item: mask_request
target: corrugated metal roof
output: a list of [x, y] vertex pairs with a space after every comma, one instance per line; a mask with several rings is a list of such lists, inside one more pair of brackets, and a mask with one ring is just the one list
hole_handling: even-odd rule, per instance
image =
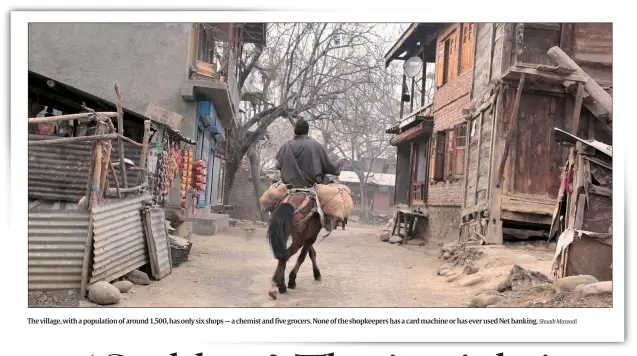
[[[61, 144], [43, 146], [29, 146], [28, 151], [28, 197], [40, 199], [73, 201], [77, 203], [85, 194], [87, 188], [89, 167], [92, 151], [92, 142], [79, 142], [75, 143]], [[140, 161], [141, 148], [128, 142], [124, 142], [126, 157], [136, 163]], [[128, 169], [127, 174], [129, 186], [137, 185], [138, 171]], [[119, 162], [119, 156], [116, 141], [113, 141], [113, 149], [111, 155], [112, 162]], [[53, 139], [54, 137], [42, 135], [29, 135], [29, 140], [42, 140]], [[122, 185], [121, 174], [118, 167], [115, 167], [120, 185]], [[110, 186], [115, 187], [110, 172], [108, 176]]]
[[88, 211], [72, 210], [30, 210], [28, 214], [28, 290], [48, 290], [79, 289], [81, 285], [82, 267], [85, 246], [90, 219]]
[[149, 253], [150, 257], [152, 274], [154, 279], [159, 280], [172, 273], [172, 266], [168, 238], [166, 230], [166, 223], [164, 210], [158, 207], [144, 209], [145, 221], [146, 225], [150, 230], [146, 237], [149, 248]]
[[90, 284], [100, 281], [110, 282], [148, 263], [149, 261], [141, 211], [144, 201], [151, 201], [150, 195], [146, 193], [142, 195], [128, 197], [121, 200], [111, 200], [96, 206], [92, 209], [93, 219], [94, 246], [93, 269]]
[[[370, 184], [374, 184], [384, 186], [395, 186], [395, 174], [379, 173], [370, 173], [367, 181]], [[360, 183], [360, 179], [356, 173], [352, 171], [342, 171], [338, 178], [339, 182], [350, 183]], [[364, 175], [368, 174], [366, 171]]]

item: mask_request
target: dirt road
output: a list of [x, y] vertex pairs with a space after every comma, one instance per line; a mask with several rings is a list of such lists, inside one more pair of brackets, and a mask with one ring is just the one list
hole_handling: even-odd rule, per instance
[[[134, 286], [134, 293], [127, 294], [117, 306], [122, 307], [423, 307], [461, 307], [466, 299], [449, 291], [449, 286], [435, 278], [435, 270], [440, 264], [435, 255], [435, 250], [416, 246], [397, 246], [379, 241], [374, 227], [348, 226], [346, 231], [338, 230], [316, 245], [317, 261], [322, 274], [322, 282], [313, 280], [311, 263], [308, 257], [297, 275], [297, 288], [279, 296], [277, 300], [271, 300], [267, 293], [276, 264], [268, 245], [263, 228], [255, 228], [253, 232], [246, 231], [245, 227], [231, 228], [228, 234], [213, 236], [195, 236], [189, 261], [174, 269], [171, 275], [148, 286]], [[296, 259], [295, 255], [286, 270], [286, 279]]]
[[[322, 276], [321, 282], [313, 280], [311, 263], [308, 257], [297, 275], [297, 288], [279, 296], [277, 300], [271, 300], [267, 293], [276, 264], [265, 238], [265, 228], [232, 227], [226, 234], [213, 236], [195, 236], [189, 261], [174, 269], [171, 275], [148, 286], [135, 286], [132, 292], [126, 293], [116, 307], [464, 307], [478, 291], [505, 278], [513, 263], [521, 263], [537, 269], [548, 265], [552, 252], [542, 249], [521, 251], [503, 246], [488, 247], [479, 273], [485, 276], [484, 282], [467, 288], [449, 282], [443, 277], [436, 275], [436, 269], [443, 263], [438, 258], [439, 247], [434, 244], [420, 247], [415, 244], [395, 245], [382, 242], [377, 238], [377, 228], [351, 224], [345, 231], [337, 230], [324, 240], [316, 244], [317, 260]], [[296, 260], [295, 255], [288, 264], [286, 279]], [[96, 306], [88, 302], [81, 302], [82, 306]]]

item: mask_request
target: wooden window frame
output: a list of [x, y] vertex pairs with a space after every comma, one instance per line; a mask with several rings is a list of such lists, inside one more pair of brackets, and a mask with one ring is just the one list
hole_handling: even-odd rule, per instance
[[[467, 158], [466, 154], [467, 132], [467, 122], [455, 125], [454, 146], [454, 174], [456, 179], [459, 179], [463, 177], [465, 173], [464, 170], [465, 165], [464, 163]], [[462, 162], [458, 158], [462, 156]]]
[[[412, 157], [411, 162], [412, 162], [410, 182], [410, 203], [424, 203], [426, 200], [426, 187], [428, 176], [428, 172], [427, 161], [429, 160], [428, 151], [428, 141], [423, 142], [419, 141], [412, 144]], [[418, 168], [420, 159], [424, 160], [424, 170], [425, 172], [423, 180], [418, 180]]]
[[433, 162], [432, 167], [433, 173], [431, 177], [432, 182], [444, 181], [445, 169], [444, 171], [445, 163], [447, 134], [446, 130], [442, 130], [435, 133], [435, 140], [432, 146], [432, 154]]
[[[433, 173], [429, 180], [433, 183], [444, 181], [451, 181], [460, 180], [464, 175], [464, 161], [468, 158], [466, 157], [467, 127], [467, 123], [463, 122], [445, 130], [440, 130], [435, 133], [436, 139], [432, 147], [433, 161], [432, 159]], [[462, 156], [462, 160], [458, 159]]]
[[437, 44], [436, 55], [435, 83], [437, 88], [440, 88], [459, 76], [460, 57], [459, 54], [461, 46], [458, 41], [460, 40], [462, 25], [458, 28], [455, 28]]
[[473, 67], [474, 47], [476, 33], [476, 25], [472, 23], [463, 23], [461, 27], [462, 29], [461, 34], [460, 51], [459, 72], [460, 74], [465, 73]]

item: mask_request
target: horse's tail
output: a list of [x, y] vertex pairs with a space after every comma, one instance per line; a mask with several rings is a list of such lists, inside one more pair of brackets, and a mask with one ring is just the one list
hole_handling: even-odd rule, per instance
[[278, 260], [283, 260], [286, 249], [287, 238], [291, 234], [293, 217], [295, 208], [290, 203], [282, 203], [272, 213], [267, 233], [270, 246], [274, 256]]

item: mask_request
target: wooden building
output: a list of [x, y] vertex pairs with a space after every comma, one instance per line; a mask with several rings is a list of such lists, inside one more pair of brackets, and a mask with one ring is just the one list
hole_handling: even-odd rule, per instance
[[421, 94], [419, 106], [413, 90], [415, 85], [426, 87], [426, 75], [411, 79], [411, 96], [407, 78], [403, 75], [403, 90], [400, 121], [386, 131], [395, 135], [390, 142], [398, 149], [394, 204], [425, 205], [429, 211], [428, 234], [435, 238], [456, 237], [463, 239], [481, 239], [493, 244], [503, 244], [503, 228], [549, 229], [560, 182], [561, 167], [569, 152], [553, 140], [553, 128], [560, 128], [586, 139], [591, 137], [612, 146], [612, 24], [598, 23], [448, 23], [413, 23], [385, 56], [386, 65], [395, 60], [407, 60], [417, 55], [424, 63], [421, 73], [426, 73], [435, 64], [433, 101], [425, 104], [425, 94]]
[[[441, 240], [458, 238], [458, 230], [462, 200], [462, 185], [464, 180], [466, 127], [467, 123], [463, 115], [463, 110], [469, 108], [472, 77], [473, 57], [476, 25], [469, 23], [416, 23], [411, 25], [385, 56], [386, 65], [395, 60], [405, 61], [415, 56], [421, 58], [423, 65], [421, 72], [409, 83], [403, 74], [403, 88], [411, 88], [411, 93], [403, 91], [400, 122], [388, 129], [388, 133], [395, 134], [390, 143], [397, 147], [397, 159], [395, 204], [404, 204], [417, 208], [425, 205], [429, 216], [425, 235], [429, 238]], [[433, 84], [433, 96], [429, 95], [430, 102], [425, 102], [426, 93], [422, 90], [420, 98], [414, 98], [414, 87], [426, 88]], [[433, 78], [422, 75], [430, 71], [434, 68]]]
[[499, 244], [503, 242], [503, 228], [549, 229], [560, 184], [561, 165], [566, 161], [569, 151], [554, 140], [553, 129], [559, 128], [585, 139], [593, 138], [611, 146], [612, 90], [612, 24], [593, 23], [563, 24], [535, 23], [482, 23], [477, 25], [471, 91], [471, 107], [465, 111], [467, 124], [465, 175], [462, 194], [461, 237], [466, 239], [481, 237], [489, 243]]

